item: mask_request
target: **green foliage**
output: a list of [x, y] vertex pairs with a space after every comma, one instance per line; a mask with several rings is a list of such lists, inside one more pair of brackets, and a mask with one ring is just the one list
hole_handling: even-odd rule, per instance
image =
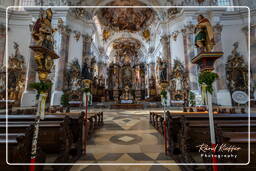
[[191, 91], [190, 90], [189, 97], [189, 101], [191, 106], [195, 106], [196, 105], [195, 98], [195, 93], [194, 93]]
[[40, 94], [43, 93], [47, 92], [51, 88], [52, 84], [51, 82], [47, 82], [39, 81], [41, 82], [36, 82], [29, 84], [29, 87], [33, 89], [37, 90], [37, 99], [38, 99]]
[[83, 88], [82, 91], [86, 93], [90, 92], [91, 94], [91, 92], [90, 88]]
[[135, 90], [133, 88], [131, 91], [131, 94], [134, 98], [135, 96]]
[[200, 72], [199, 79], [199, 84], [202, 85], [204, 83], [207, 85], [206, 90], [211, 93], [213, 92], [212, 83], [218, 78], [218, 74], [217, 74], [213, 72], [205, 71], [201, 73]]
[[68, 93], [64, 93], [61, 98], [61, 105], [65, 107], [69, 106], [69, 94]]
[[162, 90], [160, 94], [165, 100], [167, 97], [167, 91], [166, 90]]

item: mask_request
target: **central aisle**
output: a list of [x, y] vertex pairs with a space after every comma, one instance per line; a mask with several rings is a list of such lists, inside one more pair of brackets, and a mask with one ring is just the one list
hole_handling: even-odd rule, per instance
[[[174, 163], [170, 156], [165, 156], [164, 151], [164, 143], [163, 138], [149, 123], [149, 111], [145, 110], [104, 110], [104, 126], [96, 131], [88, 143], [87, 150], [87, 157], [82, 156], [76, 163]], [[91, 165], [89, 166], [83, 165], [81, 166], [73, 166], [71, 171], [98, 171], [102, 170], [107, 171], [109, 170], [114, 171], [136, 170], [141, 171], [155, 171], [153, 170], [162, 171], [169, 170], [176, 171], [180, 170], [178, 166], [154, 166], [150, 165], [140, 166], [99, 166]]]

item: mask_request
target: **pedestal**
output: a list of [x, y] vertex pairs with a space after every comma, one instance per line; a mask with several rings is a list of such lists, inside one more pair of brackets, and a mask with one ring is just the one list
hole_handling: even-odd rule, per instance
[[220, 58], [223, 54], [223, 52], [219, 51], [217, 52], [202, 52], [193, 58], [192, 61], [193, 64], [198, 64], [200, 68], [200, 70], [201, 72], [206, 71], [210, 71], [214, 70], [214, 63], [216, 59]]
[[119, 99], [119, 90], [113, 90], [113, 97], [115, 101], [118, 101]]
[[23, 95], [22, 93], [21, 102], [21, 107], [31, 107], [36, 105], [36, 92], [34, 91], [24, 91]]
[[141, 90], [136, 90], [135, 93], [135, 99], [137, 100], [141, 100]]

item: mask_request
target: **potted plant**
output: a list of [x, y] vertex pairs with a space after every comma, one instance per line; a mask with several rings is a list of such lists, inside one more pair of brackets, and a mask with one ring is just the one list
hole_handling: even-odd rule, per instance
[[195, 93], [191, 91], [189, 93], [189, 103], [191, 107], [194, 107], [196, 105], [195, 98]]
[[66, 111], [67, 113], [70, 112], [70, 108], [69, 101], [70, 98], [68, 93], [67, 92], [63, 92], [65, 93], [61, 96], [61, 105], [66, 108]]

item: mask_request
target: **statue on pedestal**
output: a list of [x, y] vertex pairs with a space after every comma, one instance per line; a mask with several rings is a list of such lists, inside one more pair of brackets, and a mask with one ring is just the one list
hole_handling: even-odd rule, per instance
[[214, 39], [213, 29], [209, 20], [202, 15], [199, 15], [197, 19], [198, 19], [198, 23], [195, 28], [195, 46], [201, 50], [203, 52], [211, 52], [215, 44]]
[[165, 62], [159, 58], [158, 61], [159, 68], [160, 78], [160, 82], [166, 81], [167, 79], [167, 66]]
[[52, 11], [50, 8], [46, 10], [41, 12], [40, 16], [37, 20], [34, 26], [33, 25], [32, 37], [36, 44], [29, 47], [35, 52], [34, 58], [37, 65], [37, 70], [39, 73], [39, 79], [42, 80], [46, 80], [46, 79], [51, 71], [51, 69], [53, 65], [53, 60], [59, 58], [55, 52], [54, 51], [54, 40], [53, 35], [56, 30], [52, 28], [51, 24], [52, 18]]

